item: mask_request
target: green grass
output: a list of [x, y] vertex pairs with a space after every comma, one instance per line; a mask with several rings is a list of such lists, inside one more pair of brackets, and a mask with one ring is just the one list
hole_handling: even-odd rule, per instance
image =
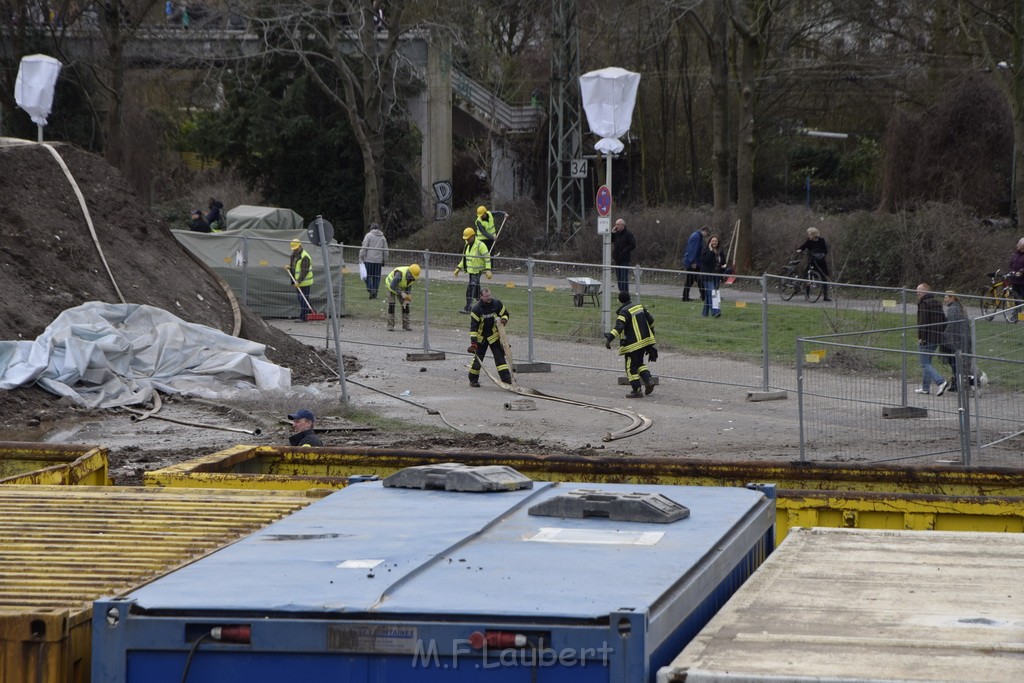
[[[905, 319], [901, 308], [870, 310], [850, 308], [843, 303], [851, 300], [840, 296], [836, 305], [787, 305], [772, 293], [769, 303], [768, 349], [771, 362], [792, 365], [795, 361], [795, 339], [842, 333], [830, 342], [899, 351], [905, 347], [899, 331], [861, 333], [873, 330], [891, 330], [916, 323], [916, 309], [912, 305]], [[721, 319], [700, 317], [700, 303], [683, 304], [674, 296], [644, 295], [643, 302], [654, 316], [659, 347], [699, 354], [759, 361], [762, 354], [762, 311], [760, 303], [749, 303], [739, 308], [726, 289]], [[592, 306], [574, 307], [570, 287], [536, 287], [533, 293], [534, 337], [594, 344], [602, 341], [601, 310]], [[804, 353], [825, 349], [825, 362], [850, 369], [894, 372], [901, 368], [901, 353], [836, 348], [829, 343], [805, 342]], [[430, 285], [430, 319], [433, 326], [468, 329], [468, 318], [457, 311], [465, 304], [465, 275], [457, 282], [433, 280]], [[978, 353], [1024, 362], [1024, 326], [983, 322], [978, 323]], [[529, 296], [526, 286], [507, 286], [498, 276], [494, 281], [482, 280], [503, 303], [514, 318], [516, 334], [525, 335]], [[346, 315], [361, 317], [381, 316], [386, 304], [386, 292], [383, 288], [378, 300], [369, 300], [356, 272], [346, 275]], [[413, 289], [413, 320], [422, 315], [423, 285], [418, 283]], [[907, 330], [906, 349], [916, 354], [917, 342], [915, 330]], [[917, 365], [915, 354], [908, 362]]]

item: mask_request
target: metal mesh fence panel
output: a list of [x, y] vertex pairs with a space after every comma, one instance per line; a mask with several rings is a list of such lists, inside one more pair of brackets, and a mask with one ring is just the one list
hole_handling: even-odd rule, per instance
[[972, 320], [972, 344], [975, 354], [965, 366], [969, 371], [967, 381], [972, 399], [967, 407], [972, 411], [974, 434], [973, 444], [982, 464], [995, 463], [1024, 468], [1024, 319], [1024, 304], [1008, 309], [1008, 315], [978, 317]]
[[[652, 312], [660, 347], [696, 356], [683, 376], [665, 378], [798, 392], [804, 457], [816, 459], [949, 461], [1024, 466], [1021, 450], [1024, 326], [1015, 323], [1024, 307], [972, 320], [973, 357], [964, 362], [985, 372], [986, 385], [966, 394], [969, 404], [957, 396], [918, 396], [912, 390], [921, 383], [915, 330], [916, 298], [913, 290], [831, 283], [827, 303], [823, 292], [789, 291], [788, 284], [806, 286], [805, 280], [776, 275], [722, 279], [720, 317], [705, 316], [696, 284], [691, 289], [692, 302], [681, 302], [685, 271], [630, 267], [629, 292]], [[603, 335], [618, 309], [616, 271], [598, 264], [492, 257], [492, 279], [480, 279], [505, 304], [512, 317], [509, 329], [515, 361], [570, 365], [621, 374], [621, 358], [603, 349]], [[453, 274], [463, 255], [392, 249], [382, 271], [378, 296], [372, 299], [359, 275], [358, 246], [331, 244], [329, 260], [339, 315], [387, 326], [387, 276], [395, 267], [418, 263], [423, 271], [412, 291], [411, 332], [397, 332], [388, 346], [465, 354], [470, 317], [460, 312], [467, 304], [467, 273]], [[264, 318], [296, 318], [299, 309], [283, 266], [272, 259], [246, 257], [261, 251], [250, 247], [256, 236], [239, 246], [227, 278], [242, 302], [265, 301]], [[311, 345], [329, 347], [329, 326], [295, 324], [289, 331]], [[327, 300], [319, 250], [311, 247], [319, 281], [310, 300], [316, 310], [325, 311]], [[750, 374], [723, 376], [715, 358], [748, 362]], [[982, 313], [982, 296], [959, 295], [966, 310]], [[371, 343], [348, 333], [342, 317], [339, 336], [345, 346]], [[936, 358], [935, 366], [948, 377], [949, 368]], [[610, 305], [607, 317], [603, 310], [606, 287]], [[927, 409], [927, 415], [914, 417], [914, 408]]]
[[[958, 391], [948, 390], [939, 396], [933, 384], [928, 394], [916, 393], [922, 386], [921, 354], [917, 347], [917, 327], [907, 327], [798, 339], [796, 353], [800, 422], [801, 460], [888, 461], [1023, 467], [1024, 421], [1020, 392], [1024, 385], [1024, 362], [1020, 359], [1021, 349], [1005, 349], [1019, 357], [1012, 359], [960, 353], [955, 364], [961, 369]], [[948, 383], [953, 379], [953, 355], [939, 353], [931, 355], [931, 364]], [[984, 344], [994, 343], [991, 337], [983, 333]], [[1020, 344], [1018, 334], [1012, 343]]]

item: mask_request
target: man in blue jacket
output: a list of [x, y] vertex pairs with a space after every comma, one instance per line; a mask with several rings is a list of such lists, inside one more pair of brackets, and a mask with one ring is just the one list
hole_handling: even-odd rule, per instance
[[682, 263], [682, 269], [687, 272], [681, 301], [687, 302], [691, 300], [690, 291], [692, 285], [697, 284], [702, 302], [705, 297], [705, 291], [698, 274], [701, 267], [701, 259], [705, 240], [709, 232], [709, 227], [705, 225], [694, 231], [687, 240]]

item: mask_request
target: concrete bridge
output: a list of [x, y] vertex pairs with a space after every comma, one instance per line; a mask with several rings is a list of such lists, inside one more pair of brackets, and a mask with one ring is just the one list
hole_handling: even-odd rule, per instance
[[[528, 133], [543, 125], [546, 115], [542, 107], [510, 105], [451, 65], [449, 45], [442, 41], [435, 41], [427, 34], [411, 32], [400, 40], [399, 56], [426, 85], [416, 97], [407, 102], [413, 120], [422, 133], [421, 164], [421, 185], [425, 211], [441, 221], [450, 213], [453, 136], [489, 139], [491, 146], [492, 167], [488, 169], [493, 202], [507, 201], [526, 189], [518, 171], [519, 165], [510, 155], [504, 143], [507, 136]], [[147, 24], [136, 29], [131, 40], [125, 43], [125, 63], [132, 69], [168, 68], [187, 69], [224, 65], [258, 55], [264, 48], [260, 35], [243, 29], [212, 27], [208, 24], [194, 25], [186, 30], [177, 25]], [[102, 62], [105, 49], [99, 27], [86, 16], [73, 26], [57, 30], [57, 36], [68, 55]], [[5, 54], [12, 54], [9, 36], [0, 31]], [[387, 32], [380, 32], [377, 39], [386, 40]]]

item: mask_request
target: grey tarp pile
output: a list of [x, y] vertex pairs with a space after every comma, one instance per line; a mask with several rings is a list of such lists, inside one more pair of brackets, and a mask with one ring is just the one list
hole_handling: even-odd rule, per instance
[[65, 396], [86, 407], [105, 408], [147, 403], [156, 391], [212, 398], [234, 389], [287, 390], [291, 383], [290, 370], [267, 361], [264, 345], [234, 337], [209, 327], [186, 322], [159, 308], [137, 304], [113, 304], [89, 302], [60, 314], [35, 341], [0, 341], [0, 389], [6, 390], [35, 383], [54, 394]]

